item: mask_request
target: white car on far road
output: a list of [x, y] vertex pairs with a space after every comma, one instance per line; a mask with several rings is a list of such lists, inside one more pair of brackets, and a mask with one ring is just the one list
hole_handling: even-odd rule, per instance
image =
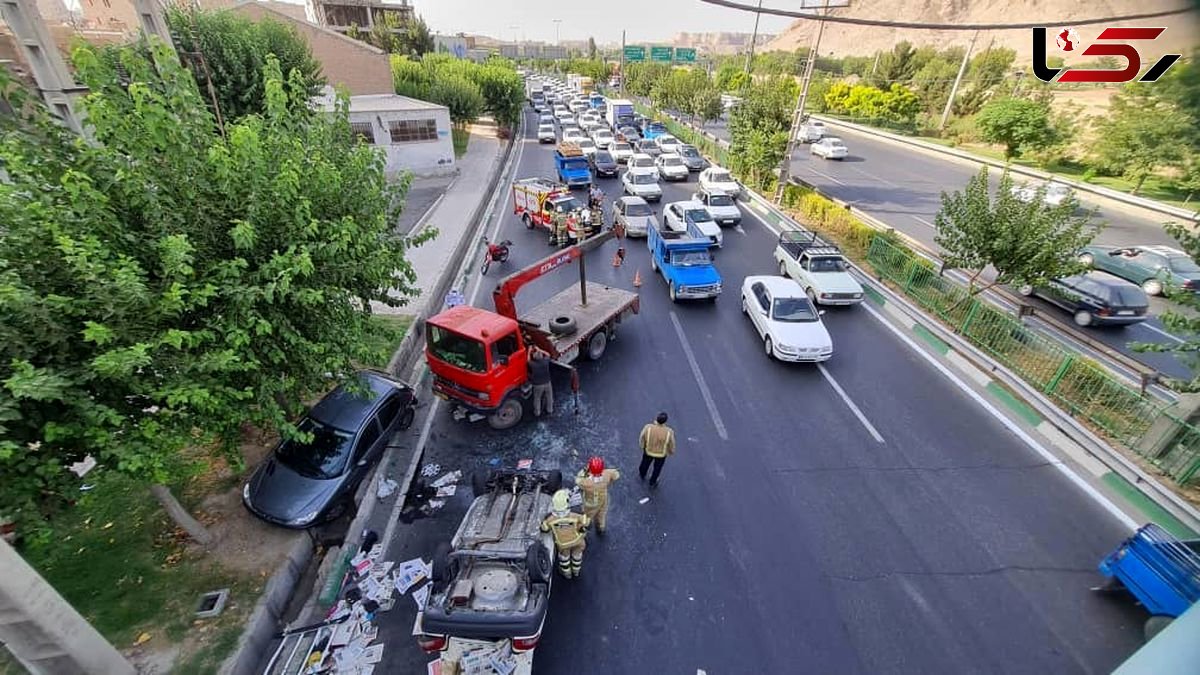
[[682, 144], [677, 138], [670, 134], [663, 134], [655, 139], [656, 143], [663, 154], [678, 153]]
[[658, 183], [658, 174], [652, 171], [640, 171], [628, 170], [621, 176], [622, 187], [625, 194], [640, 197], [647, 201], [660, 201], [662, 197], [662, 190]]
[[806, 143], [812, 143], [820, 140], [825, 137], [827, 129], [823, 122], [811, 120], [800, 126], [797, 135], [798, 139]]
[[591, 139], [587, 137], [574, 141], [581, 149], [585, 156], [589, 157], [594, 154], [598, 150], [596, 143]]
[[769, 358], [794, 362], [820, 362], [828, 360], [833, 354], [832, 340], [820, 317], [822, 313], [813, 305], [797, 282], [786, 277], [765, 276], [746, 276], [743, 282], [741, 296], [741, 306], [763, 341], [764, 350]]
[[633, 148], [628, 142], [622, 141], [614, 141], [608, 148], [616, 161], [620, 164], [625, 164], [633, 155]]
[[1014, 196], [1023, 203], [1031, 203], [1036, 199], [1038, 189], [1044, 186], [1045, 191], [1041, 201], [1048, 206], [1055, 207], [1059, 206], [1073, 194], [1073, 190], [1066, 185], [1053, 181], [1049, 181], [1041, 185], [1031, 184], [1014, 185], [1011, 189]]
[[674, 232], [687, 233], [686, 222], [691, 222], [714, 245], [720, 249], [723, 245], [723, 231], [707, 209], [702, 203], [692, 200], [671, 202], [664, 209], [664, 224]]
[[570, 142], [579, 143], [584, 140], [590, 141], [582, 130], [575, 128], [567, 128], [563, 130], [562, 139], [563, 142]]
[[642, 153], [634, 153], [627, 162], [630, 172], [646, 172], [655, 174], [657, 179], [657, 169], [654, 160], [650, 155]]
[[844, 143], [840, 138], [832, 137], [826, 137], [810, 145], [810, 151], [812, 155], [819, 156], [826, 160], [833, 159], [841, 160], [848, 156], [848, 149]]
[[736, 199], [743, 195], [743, 189], [728, 170], [718, 166], [712, 166], [700, 172], [698, 180], [701, 190], [720, 190]]
[[592, 138], [598, 147], [604, 149], [609, 149], [610, 147], [615, 141], [614, 137], [611, 131], [606, 128], [600, 128], [592, 131]]
[[543, 123], [538, 126], [537, 135], [539, 143], [554, 143], [556, 139], [556, 135], [555, 130], [552, 124]]
[[690, 172], [680, 156], [674, 153], [664, 153], [655, 159], [655, 164], [659, 174], [664, 180], [677, 181], [687, 181]]

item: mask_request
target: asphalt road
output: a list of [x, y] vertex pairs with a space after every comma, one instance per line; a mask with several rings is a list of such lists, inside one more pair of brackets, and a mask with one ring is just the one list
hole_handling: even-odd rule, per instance
[[[1128, 604], [1093, 595], [1097, 562], [1127, 534], [1118, 522], [935, 370], [861, 306], [825, 314], [836, 352], [823, 369], [770, 362], [739, 308], [739, 284], [747, 274], [771, 274], [775, 234], [746, 210], [742, 230], [729, 231], [717, 259], [727, 291], [716, 303], [671, 304], [663, 280], [651, 274], [643, 241], [630, 239], [625, 267], [612, 268], [613, 241], [588, 257], [589, 279], [631, 289], [635, 271], [642, 271], [642, 312], [625, 324], [601, 363], [583, 362], [578, 407], [572, 402], [565, 373], [558, 373], [556, 413], [505, 432], [453, 421], [441, 405], [430, 419], [425, 462], [466, 472], [530, 457], [536, 467], [574, 473], [594, 453], [621, 470], [606, 538], [591, 537], [581, 580], [555, 580], [549, 616], [535, 662], [538, 673], [842, 673], [1108, 673], [1139, 646], [1143, 614]], [[466, 484], [435, 515], [401, 525], [386, 559], [426, 557], [451, 536], [472, 497]], [[381, 673], [420, 673], [429, 660], [410, 635], [417, 608], [401, 597], [395, 609], [380, 616], [381, 637], [386, 646]], [[669, 412], [680, 443], [655, 493], [637, 480], [639, 428], [661, 409]], [[547, 254], [544, 234], [525, 231], [506, 203], [501, 234], [515, 242], [509, 266], [492, 272], [491, 281]], [[526, 285], [517, 304], [527, 308], [577, 280], [573, 269]], [[552, 174], [551, 148], [526, 140], [517, 176]], [[664, 186], [665, 202], [686, 197], [695, 182]], [[616, 179], [601, 182], [611, 197], [620, 189]], [[474, 303], [489, 307], [487, 284]]]
[[[934, 218], [940, 208], [940, 193], [961, 189], [979, 169], [948, 157], [938, 157], [842, 127], [832, 126], [833, 133], [845, 140], [851, 155], [843, 161], [826, 161], [811, 155], [807, 145], [798, 146], [791, 168], [791, 175], [817, 187], [821, 192], [849, 203], [936, 251]], [[1175, 355], [1138, 352], [1129, 347], [1133, 343], [1177, 344], [1183, 337], [1172, 334], [1156, 316], [1170, 307], [1162, 298], [1151, 298], [1152, 312], [1156, 315], [1143, 323], [1124, 327], [1098, 327], [1081, 330], [1084, 334], [1172, 377], [1191, 379], [1193, 369]], [[1167, 245], [1178, 248], [1179, 244], [1164, 231], [1161, 224], [1168, 217], [1156, 218], [1103, 207], [1090, 200], [1088, 193], [1078, 193], [1083, 207], [1098, 210], [1095, 221], [1103, 226], [1095, 243], [1115, 245]], [[722, 119], [705, 124], [705, 130], [728, 142], [728, 131]], [[1069, 315], [1048, 303], [1033, 299], [1032, 303], [1051, 314], [1060, 314], [1069, 322]]]

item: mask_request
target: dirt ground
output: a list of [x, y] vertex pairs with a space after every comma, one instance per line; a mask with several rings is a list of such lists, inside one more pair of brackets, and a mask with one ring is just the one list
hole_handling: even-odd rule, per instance
[[[213, 462], [210, 469], [187, 486], [186, 492], [193, 495], [206, 494], [193, 509], [193, 513], [215, 535], [215, 544], [206, 552], [194, 548], [191, 552], [245, 580], [244, 588], [232, 594], [222, 616], [210, 621], [197, 621], [181, 642], [172, 643], [158, 633], [145, 643], [128, 649], [125, 653], [141, 675], [164, 675], [180, 671], [180, 664], [186, 664], [185, 672], [214, 672], [228, 652], [228, 645], [234, 643], [269, 578], [286, 557], [296, 540], [308, 536], [302, 531], [289, 530], [270, 525], [252, 516], [241, 504], [241, 492], [245, 478], [273, 448], [276, 436], [247, 428], [239, 448], [245, 468], [239, 473], [229, 462], [218, 460]], [[216, 648], [217, 643], [225, 644], [225, 648]]]

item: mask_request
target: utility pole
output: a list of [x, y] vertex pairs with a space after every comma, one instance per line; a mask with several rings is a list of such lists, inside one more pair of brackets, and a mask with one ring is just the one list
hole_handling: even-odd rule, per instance
[[948, 97], [938, 128], [940, 130], [944, 129], [947, 123], [955, 99], [963, 77], [966, 71], [974, 47], [979, 34], [979, 30], [976, 30], [965, 53], [953, 85]]
[[[789, 178], [790, 170], [790, 165], [795, 148], [798, 128], [804, 116], [804, 110], [814, 68], [824, 28], [823, 16], [818, 22], [818, 29], [812, 44], [804, 72], [801, 90], [798, 97], [791, 124], [785, 153], [780, 165], [778, 180], [774, 200], [775, 204], [780, 204]], [[829, 8], [825, 7], [828, 15]]]
[[[626, 31], [622, 30], [622, 39], [620, 55], [620, 61], [618, 83], [618, 92], [623, 98], [624, 92], [626, 74], [625, 69], [625, 57], [626, 35]], [[615, 120], [610, 120], [610, 122], [615, 122]]]
[[556, 46], [561, 46], [560, 35], [559, 31], [562, 20], [558, 19], [554, 19], [553, 22], [556, 28], [556, 43], [555, 41]]
[[[748, 82], [753, 60], [760, 18], [761, 18], [761, 11], [756, 11], [755, 16], [755, 22], [744, 71], [746, 73]], [[761, 10], [763, 4], [763, 0], [758, 0], [757, 9]]]
[[881, 54], [881, 50], [877, 50], [871, 71], [872, 78], [876, 73]]

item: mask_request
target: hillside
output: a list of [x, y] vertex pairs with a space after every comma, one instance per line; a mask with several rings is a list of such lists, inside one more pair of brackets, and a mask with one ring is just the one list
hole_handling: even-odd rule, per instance
[[[1042, 19], [1054, 21], [1130, 14], [1170, 9], [1184, 5], [1187, 0], [1097, 0], [1085, 3], [1074, 0], [890, 0], [852, 0], [849, 8], [832, 10], [834, 15], [938, 23], [1002, 23], [1006, 21], [1034, 22]], [[931, 31], [827, 24], [819, 51], [824, 56], [869, 55], [881, 49], [889, 49], [900, 40], [907, 40], [915, 45], [964, 46], [970, 42], [970, 31]], [[1186, 53], [1200, 44], [1200, 16], [1194, 11], [1188, 14], [1156, 20], [1114, 25], [1165, 25], [1169, 29], [1151, 45], [1139, 47], [1147, 57], [1168, 52]], [[980, 32], [976, 50], [982, 50], [992, 44], [1016, 49], [1018, 62], [1029, 62], [1032, 49], [1031, 32], [1027, 30]], [[809, 47], [816, 28], [816, 22], [800, 20], [794, 23], [767, 45], [765, 49], [790, 51]], [[1104, 26], [1084, 26], [1077, 29], [1081, 41], [1088, 45]], [[1067, 57], [1067, 63], [1080, 59], [1077, 51], [1072, 54], [1060, 52], [1051, 41], [1049, 53]], [[1051, 34], [1056, 26], [1049, 24]]]

